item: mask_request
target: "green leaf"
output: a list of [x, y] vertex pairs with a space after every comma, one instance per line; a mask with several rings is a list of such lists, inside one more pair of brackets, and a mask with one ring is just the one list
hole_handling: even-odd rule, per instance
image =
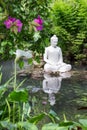
[[33, 59], [31, 58], [29, 59], [28, 60], [28, 64], [32, 64], [33, 63]]
[[53, 117], [57, 119], [58, 120], [60, 120], [56, 113], [52, 110], [50, 110], [49, 114]]
[[33, 36], [35, 42], [38, 41], [39, 37], [40, 39], [41, 37], [39, 32], [35, 32]]
[[11, 31], [15, 33], [17, 36], [18, 31], [18, 27], [16, 26], [12, 26], [11, 29]]
[[[50, 124], [45, 124], [42, 128], [42, 130], [57, 130], [57, 129], [59, 125], [58, 124], [48, 123]], [[65, 130], [64, 128], [63, 130]]]
[[8, 86], [4, 85], [1, 85], [0, 88], [0, 96], [4, 93], [1, 93], [6, 91], [6, 87]]
[[4, 111], [2, 110], [0, 110], [0, 115], [2, 115]]
[[22, 126], [21, 127], [26, 129], [24, 130], [38, 130], [38, 129], [34, 124], [27, 122], [18, 122], [18, 126]]
[[35, 62], [36, 60], [39, 64], [40, 62], [40, 57], [39, 56], [35, 56]]
[[2, 43], [1, 41], [1, 46], [6, 46], [8, 44], [7, 41], [3, 41]]
[[9, 94], [9, 99], [12, 101], [20, 102], [24, 102], [28, 101], [28, 92], [24, 90], [16, 90], [12, 92]]
[[3, 128], [7, 128], [9, 130], [15, 130], [13, 129], [17, 128], [16, 124], [11, 123], [13, 122], [5, 121], [0, 121], [0, 123], [2, 127]]
[[30, 23], [29, 28], [29, 32], [32, 32], [33, 28], [33, 27]]
[[55, 130], [69, 130], [69, 128], [67, 127], [59, 127]]
[[84, 128], [84, 130], [87, 130], [87, 119], [79, 119], [79, 121], [82, 125]]
[[42, 120], [45, 115], [46, 114], [42, 113], [29, 119], [29, 122], [33, 123], [37, 123]]
[[31, 105], [29, 103], [25, 103], [23, 106], [23, 114], [28, 116], [29, 118], [31, 110]]
[[68, 121], [67, 122], [63, 122], [59, 123], [59, 126], [71, 126], [75, 123]]
[[0, 49], [0, 53], [3, 54], [4, 52], [4, 47], [1, 47]]
[[13, 55], [14, 53], [15, 52], [11, 49], [9, 52], [10, 55]]
[[20, 68], [22, 69], [24, 66], [24, 61], [23, 60], [19, 60], [18, 63]]

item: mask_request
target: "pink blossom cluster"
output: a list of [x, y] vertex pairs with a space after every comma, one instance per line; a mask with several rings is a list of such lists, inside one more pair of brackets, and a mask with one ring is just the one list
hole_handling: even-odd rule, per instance
[[15, 26], [16, 28], [17, 26], [17, 31], [20, 32], [21, 32], [22, 27], [23, 25], [21, 21], [19, 19], [13, 18], [9, 16], [7, 20], [4, 21], [4, 23], [7, 29], [9, 29]]
[[35, 20], [34, 18], [34, 22], [37, 23], [36, 28], [37, 31], [41, 31], [43, 28], [43, 21], [39, 15]]
[[[4, 21], [4, 25], [5, 25], [7, 29], [11, 29], [11, 31], [15, 32], [15, 29], [16, 29], [17, 32], [21, 32], [21, 31], [23, 24], [19, 19], [14, 18], [10, 16], [9, 16], [7, 20]], [[35, 27], [37, 31], [39, 31], [43, 30], [43, 21], [39, 15], [38, 17], [34, 19], [35, 24], [36, 23]], [[15, 27], [15, 28], [14, 28], [14, 27]]]

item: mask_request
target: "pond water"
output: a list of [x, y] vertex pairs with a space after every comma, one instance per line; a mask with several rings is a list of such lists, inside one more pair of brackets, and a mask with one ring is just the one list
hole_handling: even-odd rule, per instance
[[[64, 76], [62, 79], [61, 76], [53, 77], [55, 76], [44, 75], [44, 77], [38, 78], [32, 78], [28, 76], [27, 77], [22, 77], [18, 76], [17, 78], [17, 82], [23, 81], [26, 78], [26, 80], [22, 86], [23, 87], [24, 87], [29, 91], [30, 99], [29, 99], [35, 113], [38, 113], [42, 111], [49, 112], [51, 108], [51, 110], [55, 111], [60, 118], [63, 119], [63, 114], [65, 114], [66, 118], [70, 120], [76, 120], [81, 117], [81, 118], [86, 117], [87, 119], [87, 72], [86, 67], [80, 67], [77, 69], [74, 65], [72, 72], [73, 70], [73, 74], [70, 76]], [[2, 70], [3, 76], [1, 84], [3, 84], [13, 75], [14, 69], [14, 62], [12, 61], [5, 61], [1, 63], [0, 66], [2, 66]]]

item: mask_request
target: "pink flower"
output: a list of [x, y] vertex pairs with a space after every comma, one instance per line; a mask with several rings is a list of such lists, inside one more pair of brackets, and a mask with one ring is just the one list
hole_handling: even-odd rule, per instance
[[4, 22], [4, 23], [7, 29], [10, 29], [12, 25], [12, 21], [9, 19], [5, 21]]
[[[7, 29], [13, 28], [15, 26], [17, 27], [17, 32], [20, 32], [22, 28], [23, 24], [22, 23], [19, 19], [13, 18], [9, 16], [7, 20], [5, 22], [4, 20], [4, 25], [5, 25]], [[15, 29], [13, 29], [13, 30], [14, 30]]]
[[17, 19], [15, 18], [11, 18], [13, 17], [9, 16], [8, 19], [13, 22]]
[[15, 22], [15, 24], [18, 28], [18, 32], [22, 32], [21, 31], [23, 25], [19, 19], [18, 18]]
[[36, 27], [37, 31], [41, 31], [43, 28], [43, 21], [40, 17], [39, 15], [38, 18], [34, 19], [34, 22], [38, 24], [37, 26], [36, 24]]

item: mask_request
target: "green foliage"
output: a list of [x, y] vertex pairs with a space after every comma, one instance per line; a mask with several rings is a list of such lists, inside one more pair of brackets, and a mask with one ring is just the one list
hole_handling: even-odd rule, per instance
[[79, 121], [82, 125], [83, 130], [86, 130], [87, 128], [87, 120], [85, 119], [79, 119]]
[[[19, 1], [15, 0], [7, 0], [5, 1], [1, 0], [0, 3], [1, 7], [0, 8], [0, 14], [1, 18], [0, 25], [0, 42], [6, 42], [7, 44], [4, 45], [4, 49], [0, 44], [1, 51], [0, 49], [0, 54], [2, 57], [2, 59], [8, 59], [9, 57], [13, 57], [13, 53], [17, 48], [22, 49], [30, 49], [34, 51], [39, 53], [43, 53], [44, 51], [44, 47], [48, 44], [49, 34], [50, 32], [46, 30], [49, 30], [50, 22], [48, 17], [49, 15], [49, 3], [52, 1], [48, 0], [44, 0], [40, 1], [41, 0], [35, 0], [34, 2], [31, 0], [23, 0]], [[22, 32], [16, 35], [9, 31], [9, 29], [7, 30], [4, 25], [3, 23], [5, 19], [9, 16], [11, 16], [21, 20], [23, 24]], [[43, 30], [39, 32], [35, 32], [34, 27], [35, 26], [33, 22], [34, 19], [37, 18], [37, 17], [39, 14], [44, 21], [44, 25]], [[12, 44], [8, 45], [7, 41], [8, 42]], [[8, 54], [5, 53], [9, 52], [8, 53]]]
[[19, 59], [18, 62], [19, 67], [22, 69], [24, 66], [24, 61], [21, 59]]
[[19, 122], [16, 124], [14, 124], [8, 121], [1, 121], [0, 123], [1, 127], [2, 127], [8, 130], [13, 130], [19, 128], [21, 130], [25, 129], [26, 130], [38, 130], [38, 129], [35, 125], [30, 123], [26, 121], [27, 122]]
[[27, 120], [27, 122], [19, 122], [18, 125], [19, 126], [25, 129], [26, 130], [38, 130], [37, 126], [31, 123], [30, 124]]
[[42, 130], [54, 130], [58, 128], [58, 124], [48, 123], [50, 124], [45, 124], [42, 128]]
[[11, 58], [11, 57], [14, 53], [14, 44], [12, 42], [8, 41], [2, 41], [0, 45], [0, 55], [2, 56], [1, 59], [7, 59], [8, 57]]
[[14, 124], [10, 122], [6, 121], [0, 121], [0, 125], [2, 129], [2, 127], [8, 130], [13, 130], [18, 127]]
[[33, 59], [31, 57], [29, 60], [28, 58], [28, 63], [31, 65], [33, 63]]
[[40, 121], [45, 117], [45, 114], [43, 113], [41, 113], [33, 117], [31, 117], [29, 118], [29, 122], [36, 124]]
[[[87, 56], [84, 52], [84, 51], [85, 45], [87, 42], [87, 23], [86, 25], [87, 21], [87, 4], [86, 0], [78, 0], [80, 1], [74, 0], [65, 0], [67, 1], [59, 0], [55, 0], [53, 4], [52, 5], [51, 17], [53, 24], [52, 28], [52, 32], [56, 34], [59, 38], [59, 44], [62, 48], [64, 52], [64, 53], [66, 56], [68, 51], [68, 56], [72, 56], [74, 59], [78, 60], [78, 56], [79, 54], [83, 54], [83, 52], [85, 56], [85, 61], [87, 57]], [[80, 60], [84, 58], [84, 56], [83, 55], [80, 59]], [[87, 51], [87, 48], [86, 49]]]
[[12, 101], [19, 102], [24, 102], [28, 101], [28, 93], [24, 90], [17, 90], [13, 91], [8, 95], [10, 100]]

